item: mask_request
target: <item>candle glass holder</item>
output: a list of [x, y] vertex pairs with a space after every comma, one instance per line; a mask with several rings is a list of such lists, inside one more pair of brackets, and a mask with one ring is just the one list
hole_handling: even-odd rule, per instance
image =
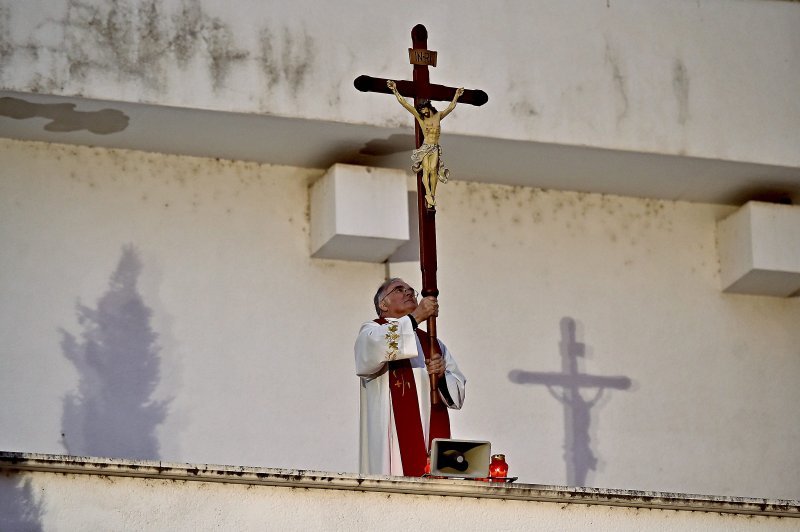
[[495, 454], [491, 456], [491, 462], [489, 468], [489, 474], [492, 482], [504, 482], [508, 475], [508, 465], [505, 460], [505, 455], [501, 454]]

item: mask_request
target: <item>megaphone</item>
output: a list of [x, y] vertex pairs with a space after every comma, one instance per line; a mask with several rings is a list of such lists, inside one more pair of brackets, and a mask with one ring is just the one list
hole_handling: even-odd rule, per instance
[[431, 449], [430, 475], [444, 477], [479, 478], [488, 477], [491, 452], [491, 443], [484, 441], [458, 440], [439, 438], [435, 438], [432, 442]]

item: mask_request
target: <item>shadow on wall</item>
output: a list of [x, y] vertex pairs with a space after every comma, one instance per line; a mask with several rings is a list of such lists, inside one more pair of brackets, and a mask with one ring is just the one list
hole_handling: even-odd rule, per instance
[[159, 382], [160, 374], [159, 348], [156, 343], [157, 336], [150, 327], [151, 310], [145, 305], [137, 290], [137, 281], [143, 266], [134, 247], [125, 246], [117, 267], [111, 276], [109, 290], [99, 299], [96, 310], [79, 304], [77, 308], [78, 320], [83, 329], [80, 340], [63, 329], [61, 345], [64, 356], [74, 364], [80, 376], [78, 391], [65, 396], [62, 419], [62, 442], [68, 454], [139, 459], [159, 459], [159, 447], [155, 432], [157, 427], [165, 418], [168, 401], [154, 401], [150, 397]]
[[[585, 344], [576, 340], [576, 321], [570, 317], [565, 317], [560, 320], [561, 338], [559, 345], [562, 362], [562, 373], [515, 370], [509, 371], [509, 381], [519, 384], [540, 384], [546, 386], [549, 393], [563, 405], [565, 430], [564, 456], [567, 470], [567, 484], [571, 486], [586, 486], [587, 472], [596, 470], [597, 461], [590, 444], [591, 408], [596, 405], [607, 389], [628, 390], [631, 386], [631, 379], [623, 376], [598, 376], [581, 373], [580, 360], [585, 357], [586, 348]], [[593, 397], [587, 401], [581, 393], [581, 388], [593, 391]]]
[[50, 121], [43, 128], [51, 132], [67, 132], [87, 130], [93, 133], [103, 135], [122, 131], [128, 127], [129, 117], [119, 110], [109, 109], [104, 109], [97, 111], [75, 111], [76, 104], [69, 103], [46, 104], [29, 102], [22, 99], [10, 97], [1, 97], [0, 102], [0, 115], [19, 120], [40, 117]]
[[21, 474], [6, 472], [0, 476], [0, 531], [31, 532], [38, 532], [44, 530], [41, 521], [43, 513], [42, 502], [37, 500], [29, 478], [25, 478]]

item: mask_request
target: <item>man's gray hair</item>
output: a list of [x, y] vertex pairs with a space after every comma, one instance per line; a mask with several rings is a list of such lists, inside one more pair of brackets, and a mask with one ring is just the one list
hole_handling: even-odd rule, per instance
[[380, 303], [386, 295], [384, 292], [388, 286], [392, 283], [396, 281], [400, 281], [403, 279], [397, 278], [390, 278], [385, 281], [380, 285], [375, 294], [374, 299], [374, 305], [376, 312], [379, 317], [381, 316], [381, 310], [379, 305]]

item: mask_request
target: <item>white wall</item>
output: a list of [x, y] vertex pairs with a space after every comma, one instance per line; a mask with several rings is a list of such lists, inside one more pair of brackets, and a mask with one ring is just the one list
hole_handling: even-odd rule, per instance
[[[384, 273], [381, 265], [313, 260], [308, 255], [307, 182], [320, 172], [219, 161], [2, 141], [2, 157], [0, 253], [0, 335], [2, 339], [2, 398], [7, 406], [0, 414], [0, 448], [65, 452], [59, 441], [63, 397], [77, 388], [79, 375], [62, 354], [60, 328], [79, 336], [83, 328], [76, 322], [76, 303], [95, 308], [121, 258], [123, 246], [133, 244], [143, 264], [137, 291], [153, 313], [150, 326], [158, 335], [161, 376], [155, 397], [172, 398], [167, 421], [160, 428], [161, 456], [168, 459], [353, 470], [357, 437], [357, 396], [352, 369], [351, 338], [369, 307], [371, 292]], [[82, 435], [66, 434], [67, 443]]]
[[405, 79], [411, 75], [406, 56], [412, 26], [422, 22], [429, 29], [429, 48], [439, 51], [439, 65], [432, 72], [433, 82], [484, 89], [491, 97], [486, 109], [458, 112], [448, 122], [448, 133], [795, 166], [800, 165], [800, 103], [796, 96], [800, 83], [800, 7], [796, 3], [766, 0], [596, 0], [489, 2], [427, 2], [295, 1], [154, 0], [150, 2], [80, 0], [0, 0], [0, 89], [304, 118], [395, 127], [409, 124], [402, 108], [387, 103], [386, 96], [360, 94], [351, 85], [359, 74]]
[[800, 398], [794, 382], [800, 372], [800, 300], [731, 296], [720, 294], [714, 221], [728, 212], [727, 207], [499, 187], [482, 187], [457, 183], [440, 222], [440, 274], [444, 310], [441, 329], [449, 339], [456, 323], [480, 324], [486, 331], [478, 335], [459, 334], [448, 341], [455, 352], [470, 351], [469, 373], [483, 379], [470, 399], [493, 407], [471, 414], [464, 431], [476, 435], [484, 431], [534, 478], [556, 483], [563, 477], [563, 407], [541, 386], [508, 385], [508, 370], [560, 371], [561, 319], [572, 318], [577, 322], [577, 340], [587, 347], [582, 371], [595, 375], [626, 376], [633, 382], [629, 391], [608, 391], [591, 411], [591, 446], [599, 460], [596, 474], [589, 473], [588, 482], [609, 487], [643, 488], [657, 484], [659, 489], [708, 493], [762, 493], [777, 482], [784, 486], [773, 494], [798, 496], [800, 485], [788, 464], [798, 465], [794, 442], [800, 434], [800, 416], [786, 409]]
[[[607, 392], [591, 410], [590, 445], [599, 462], [586, 479], [594, 485], [646, 489], [656, 483], [662, 490], [751, 495], [768, 491], [776, 496], [797, 497], [800, 486], [789, 464], [798, 464], [793, 442], [800, 434], [799, 416], [788, 407], [800, 398], [794, 382], [800, 372], [800, 300], [720, 294], [714, 222], [730, 211], [728, 207], [654, 201], [596, 195], [457, 183], [443, 187], [438, 241], [441, 250], [439, 264], [442, 313], [440, 332], [472, 378], [467, 408], [455, 423], [459, 436], [491, 440], [496, 450], [506, 452], [512, 465], [531, 482], [564, 483], [565, 410], [543, 385], [509, 384], [509, 371], [561, 372], [561, 319], [573, 318], [577, 325], [577, 341], [586, 344], [586, 356], [580, 364], [583, 372], [602, 376], [626, 376], [633, 382], [629, 390]], [[410, 275], [411, 267], [395, 268], [397, 274]], [[595, 394], [587, 390], [582, 395], [588, 402]], [[463, 325], [481, 327], [477, 333]], [[770, 491], [777, 481], [784, 487]]]
[[[796, 530], [797, 505], [756, 500], [738, 501], [700, 501], [656, 494], [633, 494], [583, 493], [538, 489], [490, 487], [482, 483], [421, 480], [397, 482], [372, 478], [356, 484], [352, 478], [310, 477], [292, 471], [279, 475], [272, 472], [260, 472], [267, 480], [254, 479], [256, 472], [211, 470], [202, 472], [217, 477], [209, 481], [194, 480], [191, 474], [168, 478], [140, 472], [149, 467], [140, 465], [133, 471], [109, 462], [105, 471], [122, 469], [127, 476], [106, 475], [89, 465], [80, 475], [67, 472], [12, 472], [0, 476], [0, 525], [5, 530], [324, 530], [416, 530], [428, 527], [468, 530], [692, 530], [701, 531]], [[491, 491], [506, 492], [509, 498], [496, 499]], [[780, 517], [768, 512], [777, 512], [788, 517]], [[687, 511], [696, 507], [705, 511]]]
[[[92, 371], [79, 373], [63, 354], [61, 328], [79, 337], [84, 327], [76, 321], [76, 302], [95, 309], [127, 244], [133, 244], [143, 265], [136, 291], [153, 314], [148, 324], [157, 335], [159, 371], [153, 398], [171, 398], [164, 423], [156, 424], [160, 458], [176, 462], [224, 463], [353, 472], [357, 467], [357, 380], [353, 372], [352, 343], [360, 322], [372, 317], [371, 296], [385, 274], [384, 265], [310, 259], [308, 245], [308, 186], [320, 171], [124, 151], [2, 140], [0, 144], [0, 339], [0, 450], [65, 453], [61, 438], [64, 401], [83, 384], [87, 390], [101, 389]], [[454, 436], [490, 440], [496, 452], [506, 452], [512, 473], [528, 483], [565, 484], [569, 478], [564, 456], [566, 426], [563, 407], [545, 386], [511, 382], [510, 371], [561, 372], [562, 319], [571, 318], [587, 355], [578, 362], [584, 374], [629, 378], [627, 389], [607, 391], [589, 411], [587, 438], [577, 438], [599, 460], [584, 484], [601, 487], [797, 499], [800, 425], [794, 404], [800, 402], [800, 300], [724, 294], [720, 293], [714, 222], [732, 210], [725, 207], [455, 182], [440, 187], [439, 242], [440, 334], [457, 357], [469, 380], [465, 409], [453, 415]], [[416, 264], [391, 264], [391, 272], [419, 285]], [[69, 446], [85, 429], [69, 425], [64, 438]]]

